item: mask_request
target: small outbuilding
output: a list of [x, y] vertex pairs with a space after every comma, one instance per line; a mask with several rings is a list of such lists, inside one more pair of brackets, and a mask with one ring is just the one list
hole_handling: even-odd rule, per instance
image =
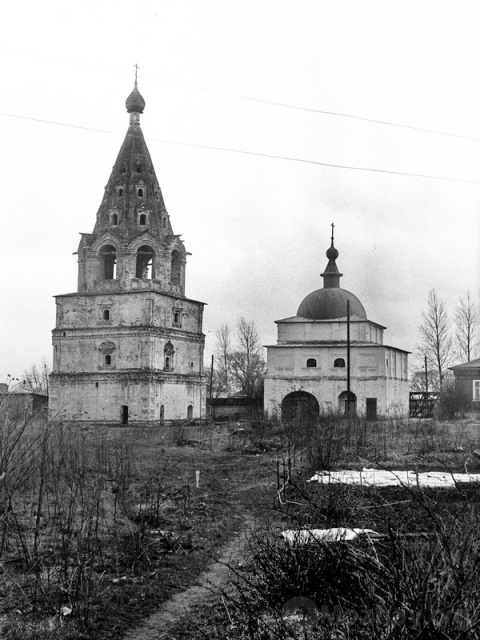
[[457, 394], [461, 401], [467, 405], [472, 404], [473, 409], [480, 410], [480, 358], [448, 368], [453, 371], [455, 378], [455, 386]]
[[32, 417], [41, 415], [46, 417], [48, 408], [48, 396], [43, 394], [28, 392], [23, 392], [9, 391], [7, 384], [0, 384], [0, 411], [5, 415], [15, 420], [22, 419], [28, 420]]

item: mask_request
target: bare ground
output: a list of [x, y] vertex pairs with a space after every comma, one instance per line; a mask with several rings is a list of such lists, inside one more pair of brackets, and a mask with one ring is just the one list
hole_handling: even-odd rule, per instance
[[182, 619], [189, 615], [193, 608], [211, 600], [212, 590], [219, 587], [228, 581], [230, 572], [230, 566], [238, 564], [241, 560], [247, 533], [254, 528], [255, 522], [251, 514], [245, 514], [240, 533], [222, 549], [219, 558], [210, 565], [199, 577], [196, 584], [181, 592], [176, 594], [167, 601], [163, 603], [158, 611], [150, 616], [142, 625], [125, 636], [125, 640], [147, 640], [174, 639], [168, 632]]

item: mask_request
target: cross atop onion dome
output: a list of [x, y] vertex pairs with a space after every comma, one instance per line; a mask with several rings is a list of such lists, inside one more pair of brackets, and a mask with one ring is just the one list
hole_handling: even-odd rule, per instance
[[145, 101], [143, 97], [138, 90], [137, 77], [138, 65], [135, 65], [135, 79], [134, 88], [126, 100], [126, 106], [127, 112], [131, 114], [134, 113], [139, 114], [143, 113], [145, 106]]
[[332, 227], [331, 246], [326, 250], [326, 255], [329, 260], [325, 272], [321, 274], [324, 280], [324, 288], [336, 288], [340, 287], [340, 279], [342, 275], [339, 271], [335, 261], [338, 258], [339, 254], [338, 250], [334, 246], [334, 224], [332, 223]]

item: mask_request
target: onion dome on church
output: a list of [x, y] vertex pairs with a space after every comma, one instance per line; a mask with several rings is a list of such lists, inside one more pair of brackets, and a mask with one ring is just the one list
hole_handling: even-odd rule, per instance
[[332, 231], [332, 238], [331, 245], [325, 254], [329, 260], [325, 272], [321, 274], [324, 280], [324, 287], [313, 292], [306, 296], [301, 303], [297, 311], [297, 316], [307, 319], [316, 320], [331, 320], [341, 318], [347, 317], [347, 300], [350, 303], [349, 308], [350, 316], [355, 316], [363, 319], [367, 319], [365, 310], [359, 299], [352, 293], [344, 289], [340, 288], [340, 279], [342, 275], [338, 270], [336, 263], [339, 254], [338, 250], [334, 247]]
[[126, 100], [126, 108], [128, 113], [136, 112], [137, 113], [143, 113], [146, 104], [144, 99], [138, 90], [137, 81], [135, 80], [134, 88]]

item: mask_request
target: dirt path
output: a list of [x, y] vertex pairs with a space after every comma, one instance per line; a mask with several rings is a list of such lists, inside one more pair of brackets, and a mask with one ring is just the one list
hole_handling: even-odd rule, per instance
[[254, 520], [252, 516], [247, 514], [242, 524], [242, 530], [235, 538], [222, 549], [219, 559], [211, 564], [199, 577], [196, 584], [181, 592], [176, 594], [161, 605], [158, 611], [150, 616], [142, 625], [126, 634], [125, 640], [174, 640], [174, 636], [169, 635], [169, 631], [180, 619], [185, 617], [194, 606], [206, 601], [211, 597], [211, 589], [219, 586], [227, 580], [230, 572], [228, 565], [238, 563], [241, 559], [247, 535], [254, 527]]

